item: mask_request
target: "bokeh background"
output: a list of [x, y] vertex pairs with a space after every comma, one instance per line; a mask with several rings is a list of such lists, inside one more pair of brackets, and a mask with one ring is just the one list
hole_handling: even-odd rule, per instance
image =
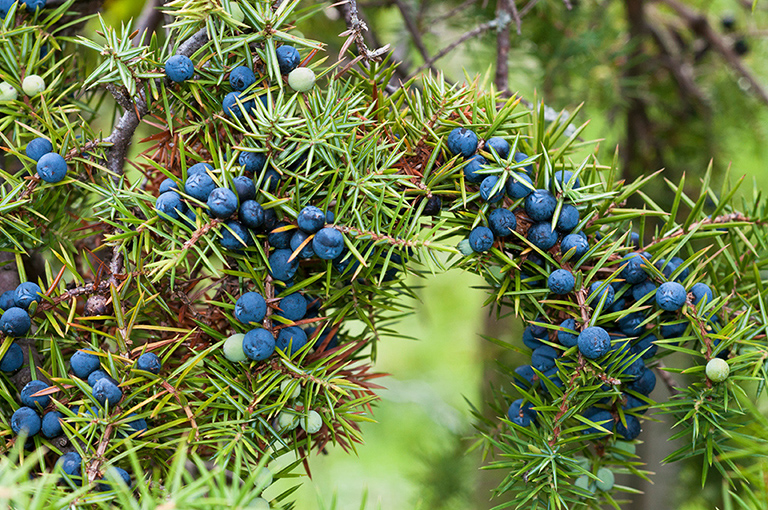
[[[372, 48], [390, 43], [395, 60], [403, 62], [398, 77], [407, 78], [430, 58], [474, 30], [478, 32], [432, 64], [454, 82], [479, 74], [532, 102], [539, 99], [558, 112], [571, 112], [583, 102], [581, 113], [567, 121], [576, 124], [591, 121], [582, 137], [599, 141], [599, 156], [608, 161], [618, 146], [624, 174], [629, 179], [662, 168], [672, 182], [684, 175], [693, 189], [711, 160], [719, 180], [746, 177], [740, 193], [747, 198], [757, 196], [768, 184], [768, 98], [760, 88], [768, 85], [768, 4], [746, 0], [516, 0], [521, 32], [510, 15], [511, 0], [371, 0], [358, 2], [361, 17], [369, 25], [368, 42]], [[470, 405], [480, 408], [490, 385], [505, 386], [496, 367], [520, 364], [511, 351], [501, 351], [484, 337], [519, 343], [522, 326], [512, 317], [488, 317], [481, 282], [455, 270], [437, 277], [411, 280], [419, 299], [408, 302], [414, 313], [397, 327], [403, 337], [387, 338], [378, 345], [378, 370], [388, 373], [373, 417], [378, 422], [362, 425], [366, 442], [350, 455], [335, 447], [310, 460], [312, 479], [296, 492], [297, 510], [336, 509], [486, 509], [504, 501], [490, 499], [501, 474], [481, 469], [483, 453], [475, 447]], [[623, 509], [673, 508], [688, 510], [716, 508], [721, 488], [715, 480], [702, 489], [698, 482], [699, 465], [664, 467], [658, 461], [673, 447], [665, 442], [664, 424], [646, 421], [639, 453], [655, 476], [653, 485], [629, 482], [646, 493], [633, 498]], [[323, 13], [297, 28], [306, 35], [328, 44], [330, 59], [335, 59], [343, 42], [344, 6], [307, 0], [307, 9], [323, 9]], [[101, 14], [113, 25], [140, 15], [144, 0], [110, 0]], [[507, 73], [497, 73], [498, 44], [508, 40]], [[660, 202], [671, 192], [661, 185], [648, 192]], [[284, 479], [271, 490], [278, 491], [296, 481]], [[652, 398], [665, 399], [664, 388], [657, 388]]]

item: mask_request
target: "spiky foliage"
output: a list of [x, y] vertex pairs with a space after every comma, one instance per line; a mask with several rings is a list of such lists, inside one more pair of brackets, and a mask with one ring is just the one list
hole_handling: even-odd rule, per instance
[[[642, 189], [658, 172], [631, 183], [619, 181], [616, 164], [600, 164], [579, 129], [522, 108], [516, 98], [505, 99], [479, 79], [454, 87], [429, 74], [386, 93], [395, 65], [387, 60], [354, 67], [327, 62], [320, 43], [293, 34], [295, 22], [318, 11], [297, 2], [242, 2], [243, 23], [233, 17], [232, 3], [190, 0], [165, 5], [174, 20], [167, 38], [132, 47], [130, 25], [117, 30], [102, 23], [101, 40], [56, 38], [55, 26], [72, 2], [51, 14], [6, 19], [4, 77], [21, 76], [21, 62], [31, 62], [52, 77], [44, 94], [7, 105], [3, 137], [6, 155], [0, 224], [3, 249], [13, 253], [21, 280], [35, 278], [43, 290], [42, 303], [30, 306], [34, 327], [21, 372], [0, 379], [7, 452], [21, 452], [9, 423], [24, 376], [49, 381], [50, 408], [62, 413], [63, 435], [31, 438], [34, 458], [17, 469], [15, 455], [2, 461], [8, 484], [29, 472], [51, 472], [61, 454], [78, 452], [83, 470], [67, 478], [90, 488], [117, 466], [132, 471], [138, 504], [127, 490], [101, 493], [51, 486], [56, 476], [19, 484], [17, 506], [42, 486], [46, 504], [149, 507], [171, 492], [179, 507], [201, 507], [196, 495], [228, 497], [233, 506], [251, 501], [250, 482], [229, 493], [222, 476], [241, 480], [286, 453], [301, 461], [332, 443], [351, 450], [362, 440], [358, 423], [370, 419], [378, 374], [373, 371], [377, 342], [397, 331], [393, 324], [406, 312], [399, 297], [413, 295], [403, 278], [455, 267], [482, 275], [488, 283], [488, 306], [545, 328], [537, 341], [557, 349], [556, 371], [538, 371], [526, 385], [508, 368], [511, 385], [498, 391], [491, 407], [503, 418], [511, 401], [521, 395], [538, 413], [531, 426], [478, 416], [479, 444], [491, 456], [488, 467], [509, 470], [499, 494], [512, 492], [512, 506], [530, 508], [618, 507], [617, 494], [629, 487], [593, 491], [600, 467], [646, 476], [631, 442], [606, 433], [635, 419], [642, 408], [624, 406], [628, 395], [679, 420], [673, 434], [689, 441], [668, 460], [704, 457], [704, 480], [711, 466], [736, 487], [757, 468], [743, 452], [763, 447], [752, 402], [762, 392], [765, 328], [765, 211], [756, 198], [735, 209], [736, 187], [711, 190], [709, 170], [700, 178], [700, 196], [687, 196], [683, 184], [667, 183], [677, 196], [672, 204], [657, 204]], [[540, 249], [527, 238], [532, 222], [517, 198], [491, 204], [465, 174], [466, 161], [447, 150], [446, 141], [455, 127], [469, 127], [481, 137], [477, 150], [488, 159], [480, 174], [499, 178], [487, 195], [504, 190], [504, 182], [529, 172], [535, 187], [552, 190], [558, 202], [548, 222], [555, 226], [567, 205], [577, 207], [580, 219], [572, 231], [583, 233], [591, 248], [582, 256]], [[231, 219], [219, 219], [185, 187], [192, 164], [209, 162], [208, 176], [217, 186], [235, 190], [235, 177], [251, 179], [267, 218], [262, 227], [247, 230]], [[633, 298], [623, 275], [626, 254], [642, 255], [645, 280], [709, 283], [716, 297], [701, 304], [689, 300], [678, 314], [661, 313], [650, 294]], [[327, 227], [343, 235], [344, 248], [332, 261], [306, 255], [313, 232], [291, 248], [292, 275], [278, 275], [275, 234], [296, 235], [299, 212], [311, 204], [325, 213]], [[672, 339], [658, 333], [660, 350], [645, 361], [670, 384], [676, 371], [691, 377], [690, 384], [677, 383], [671, 400], [657, 404], [636, 387], [630, 370], [648, 351], [621, 345], [671, 325], [682, 325]], [[306, 345], [279, 348], [268, 360], [233, 362], [222, 348], [229, 337], [256, 327], [275, 335], [299, 326], [310, 337]], [[556, 340], [561, 320], [574, 317], [576, 333], [589, 326], [613, 327], [637, 316], [636, 332], [614, 335], [614, 350], [594, 361]], [[88, 383], [70, 371], [69, 359], [77, 349], [93, 353], [122, 390], [122, 400], [102, 405]], [[56, 184], [43, 183], [22, 149], [35, 136], [49, 137], [71, 166], [67, 178]], [[502, 207], [514, 212], [517, 228], [481, 254], [455, 244]], [[321, 80], [307, 93], [295, 93], [281, 76], [276, 47], [292, 43]], [[235, 301], [249, 290], [262, 294], [268, 309], [260, 325], [244, 324], [235, 318]], [[72, 57], [34, 59], [40, 49], [31, 34], [41, 33], [64, 56], [86, 47], [100, 54], [92, 69], [85, 69]], [[228, 113], [222, 109], [230, 71], [241, 64], [253, 69], [256, 77]], [[90, 126], [104, 102], [107, 88], [123, 111], [110, 136], [101, 136]], [[163, 63], [174, 54], [188, 55], [196, 67], [194, 78], [178, 84], [164, 79]], [[158, 189], [167, 178], [178, 188], [184, 212], [176, 217], [157, 209]], [[541, 283], [558, 266], [575, 273], [575, 292], [552, 296]], [[307, 296], [311, 310], [298, 320], [281, 316], [281, 301], [292, 292]], [[717, 355], [728, 359], [732, 377], [717, 386], [704, 376], [704, 363]], [[134, 158], [122, 159], [140, 118], [148, 128]], [[150, 351], [163, 361], [159, 374], [138, 368], [137, 358]], [[495, 135], [510, 142], [510, 157], [501, 158], [484, 144]], [[599, 280], [598, 291], [613, 288], [623, 306], [589, 295], [586, 288]], [[23, 262], [36, 252], [45, 259], [39, 275], [26, 275]], [[263, 167], [250, 174], [241, 163], [241, 154], [262, 155]], [[611, 413], [611, 424], [596, 425], [588, 416], [595, 407]], [[183, 472], [203, 469], [202, 458], [218, 466], [194, 482]], [[681, 368], [665, 368], [662, 360], [674, 352]], [[627, 208], [630, 196], [644, 200], [643, 208]], [[79, 84], [85, 86], [75, 102], [67, 93]], [[644, 240], [641, 248], [630, 243], [632, 229]], [[5, 335], [1, 354], [15, 341]], [[274, 498], [272, 505], [282, 505], [288, 494]], [[198, 467], [184, 463], [188, 451]], [[310, 426], [311, 412], [322, 421]], [[571, 179], [555, 179], [564, 170]]]

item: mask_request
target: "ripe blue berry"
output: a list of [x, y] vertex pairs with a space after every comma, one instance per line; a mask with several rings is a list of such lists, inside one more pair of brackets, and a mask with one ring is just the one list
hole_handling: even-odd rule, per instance
[[108, 405], [112, 407], [116, 406], [122, 398], [123, 394], [119, 387], [107, 378], [102, 378], [96, 382], [96, 383], [92, 388], [92, 396], [102, 405]]
[[325, 215], [322, 210], [315, 206], [310, 205], [303, 208], [298, 215], [297, 220], [298, 227], [308, 233], [315, 233], [325, 226]]
[[232, 191], [226, 188], [219, 187], [213, 190], [209, 195], [207, 199], [207, 204], [213, 217], [225, 219], [231, 216], [238, 208], [238, 203], [236, 194]]
[[631, 290], [632, 298], [637, 301], [652, 293], [655, 295], [657, 288], [653, 282], [649, 280], [646, 280], [641, 283], [634, 285]]
[[307, 341], [306, 333], [300, 328], [296, 326], [291, 326], [281, 329], [277, 336], [276, 347], [289, 354], [292, 355], [306, 345]]
[[[568, 331], [561, 331], [563, 330], [557, 332], [557, 338], [561, 345], [569, 348], [577, 345], [578, 341], [578, 333], [572, 333]], [[575, 331], [576, 326], [574, 318], [570, 318], [565, 320], [560, 324], [560, 328], [567, 330]]]
[[710, 287], [702, 282], [694, 284], [690, 291], [694, 297], [693, 301], [695, 305], [698, 305], [703, 299], [705, 304], [713, 300], [713, 293]]
[[26, 10], [30, 13], [34, 13], [36, 10], [41, 9], [46, 6], [46, 0], [21, 0], [19, 4], [25, 4]]
[[511, 404], [508, 410], [507, 416], [511, 422], [524, 427], [530, 426], [531, 422], [536, 420], [537, 413], [532, 407], [531, 403], [527, 401], [524, 405], [522, 399], [518, 399]]
[[247, 200], [251, 200], [255, 199], [256, 193], [255, 185], [252, 179], [244, 175], [233, 178], [233, 184], [238, 200], [241, 204]]
[[[112, 467], [112, 468], [119, 479], [123, 481], [129, 488], [132, 486], [131, 477], [129, 473], [123, 469], [118, 467]], [[97, 484], [97, 489], [103, 492], [111, 490], [117, 486], [113, 481], [104, 482], [104, 478], [100, 478], [101, 482]]]
[[241, 152], [238, 157], [238, 164], [244, 167], [245, 171], [254, 175], [261, 173], [264, 168], [266, 161], [266, 157], [263, 153], [255, 152]]
[[276, 224], [268, 236], [268, 241], [271, 246], [278, 249], [286, 249], [290, 247], [290, 241], [294, 233], [294, 228], [286, 229], [285, 227], [289, 226], [289, 223], [282, 221]]
[[[520, 163], [528, 159], [530, 157], [524, 153], [520, 152], [516, 152], [514, 156], [515, 163]], [[524, 171], [529, 175], [529, 177], [533, 178], [534, 169], [532, 164], [523, 167]]]
[[49, 183], [57, 183], [61, 181], [66, 177], [68, 168], [65, 159], [59, 154], [51, 152], [44, 155], [37, 161], [37, 171], [41, 179]]
[[205, 173], [214, 169], [210, 164], [206, 163], [197, 163], [187, 169], [187, 175], [188, 177], [195, 174], [201, 173]]
[[467, 181], [471, 183], [481, 183], [486, 176], [483, 174], [479, 173], [487, 163], [487, 161], [482, 155], [475, 155], [468, 159], [463, 169], [464, 176]]
[[226, 95], [222, 102], [222, 108], [225, 114], [226, 114], [231, 118], [243, 119], [245, 114], [249, 114], [255, 105], [254, 101], [251, 99], [245, 100], [247, 96], [240, 92], [233, 91]]
[[255, 83], [256, 77], [253, 71], [246, 66], [237, 66], [230, 72], [229, 83], [233, 90], [238, 91], [243, 91]]
[[44, 409], [50, 402], [50, 395], [39, 396], [33, 397], [34, 394], [45, 389], [49, 388], [49, 385], [40, 380], [32, 380], [24, 386], [20, 393], [20, 401], [25, 406], [35, 409], [37, 403]]
[[0, 317], [0, 330], [7, 335], [15, 337], [20, 337], [26, 334], [31, 327], [31, 320], [29, 315], [26, 310], [18, 307], [11, 307], [3, 313], [2, 317]]
[[15, 290], [10, 290], [3, 292], [0, 296], [0, 310], [4, 311], [12, 307], [16, 306], [14, 299]]
[[478, 253], [488, 251], [492, 247], [494, 240], [494, 235], [491, 229], [483, 226], [477, 226], [470, 232], [469, 239], [470, 246], [472, 250]]
[[446, 144], [448, 151], [454, 155], [460, 155], [466, 158], [471, 157], [476, 151], [478, 143], [478, 137], [472, 130], [465, 128], [457, 127], [451, 131], [447, 139]]
[[525, 198], [533, 192], [534, 187], [531, 178], [526, 174], [521, 173], [519, 174], [512, 174], [509, 178], [506, 184], [506, 191], [509, 196], [514, 199], [518, 199]]
[[167, 60], [165, 66], [165, 74], [172, 82], [180, 83], [192, 78], [194, 75], [194, 65], [188, 57], [184, 55], [174, 55]]
[[666, 311], [678, 311], [685, 303], [687, 296], [685, 289], [680, 283], [674, 282], [665, 282], [660, 285], [656, 292], [656, 301], [659, 307]]
[[253, 244], [253, 239], [247, 229], [240, 222], [233, 220], [229, 220], [221, 230], [222, 237], [220, 240], [220, 245], [226, 249], [235, 251], [243, 249]]
[[35, 302], [39, 303], [42, 298], [42, 290], [36, 283], [27, 281], [28, 282], [23, 282], [15, 289], [14, 296], [14, 302], [17, 307], [27, 310], [32, 303]]
[[[144, 418], [139, 418], [134, 420], [127, 422], [128, 427], [129, 426], [137, 432], [146, 432], [148, 429], [148, 424]], [[129, 413], [128, 418], [137, 416], [136, 413]]]
[[265, 329], [261, 328], [256, 328], [246, 333], [243, 342], [243, 351], [248, 358], [254, 361], [261, 361], [270, 357], [273, 353], [276, 346], [276, 342], [272, 333]]
[[550, 220], [554, 214], [557, 204], [557, 200], [548, 190], [542, 189], [536, 189], [525, 198], [525, 212], [534, 222], [541, 222]]
[[311, 234], [309, 234], [300, 229], [295, 229], [292, 238], [291, 236], [290, 247], [291, 251], [295, 253], [303, 244], [302, 250], [298, 253], [298, 257], [305, 258], [305, 259], [313, 257], [315, 254], [313, 250], [313, 240], [307, 241]]
[[247, 227], [251, 229], [257, 229], [263, 225], [265, 218], [264, 210], [260, 204], [253, 200], [246, 200], [241, 202], [241, 204], [238, 215], [241, 222]]
[[[597, 408], [590, 408], [585, 413], [585, 417], [600, 427], [609, 431], [613, 431], [614, 427], [614, 421], [613, 417], [609, 411]], [[602, 436], [608, 435], [604, 431], [592, 426], [583, 431], [584, 434], [599, 434]]]
[[[566, 170], [562, 170], [555, 172], [553, 184], [552, 183], [553, 192], [557, 189], [554, 183], [555, 181], [559, 186], [560, 190], [564, 190], [566, 186], [571, 180], [573, 176], [573, 172]], [[572, 185], [572, 189], [577, 189], [580, 187], [580, 183], [578, 177], [573, 180]]]
[[237, 320], [244, 324], [257, 324], [262, 322], [266, 314], [267, 308], [266, 302], [262, 296], [256, 292], [246, 292], [237, 299], [235, 306], [234, 312]]
[[485, 142], [485, 150], [491, 153], [495, 152], [501, 159], [506, 159], [509, 157], [510, 149], [509, 143], [501, 137], [494, 136]]
[[269, 261], [270, 273], [273, 278], [280, 281], [288, 281], [292, 279], [298, 268], [298, 261], [296, 258], [289, 263], [292, 253], [290, 249], [280, 249], [277, 250], [269, 256]]
[[178, 191], [179, 189], [178, 184], [174, 180], [170, 178], [165, 178], [161, 183], [158, 189], [159, 196], [166, 192], [171, 191]]
[[532, 353], [531, 364], [533, 368], [535, 368], [541, 372], [545, 372], [556, 366], [555, 365], [555, 360], [558, 356], [558, 352], [553, 348], [547, 345], [543, 345], [535, 349]]
[[648, 359], [652, 357], [656, 354], [658, 347], [655, 343], [658, 337], [652, 334], [647, 334], [641, 338], [632, 346], [631, 351], [634, 354], [641, 354], [641, 359]]
[[209, 196], [216, 187], [216, 185], [212, 178], [205, 172], [199, 172], [190, 175], [185, 182], [185, 193], [195, 199], [203, 203], [207, 202]]
[[150, 352], [146, 352], [137, 359], [136, 364], [136, 368], [145, 371], [158, 375], [162, 367], [162, 362], [158, 356], [154, 353]]
[[76, 485], [81, 485], [82, 481], [81, 473], [83, 462], [81, 457], [77, 452], [73, 451], [61, 456], [57, 462], [57, 466], [60, 466], [65, 475], [72, 478]]
[[312, 247], [318, 258], [325, 260], [333, 260], [342, 254], [345, 247], [343, 233], [336, 229], [329, 227], [325, 227], [318, 231], [312, 241]]
[[514, 371], [518, 379], [523, 382], [523, 388], [526, 388], [532, 386], [536, 375], [531, 365], [524, 365], [517, 367]]
[[43, 436], [49, 439], [59, 436], [63, 434], [63, 429], [60, 421], [64, 419], [64, 417], [59, 411], [50, 411], [43, 416], [41, 424], [41, 431]]
[[494, 194], [494, 188], [496, 188], [500, 177], [493, 175], [489, 175], [484, 178], [480, 186], [480, 194], [483, 200], [490, 203], [494, 203], [497, 202], [503, 198], [504, 185], [502, 185]]
[[579, 211], [571, 204], [565, 204], [561, 209], [556, 225], [556, 229], [561, 233], [569, 233], [579, 224]]
[[298, 51], [295, 47], [288, 45], [283, 45], [277, 48], [276, 53], [278, 64], [282, 75], [286, 75], [296, 68], [297, 68], [300, 62], [300, 55]]
[[635, 416], [629, 415], [625, 415], [624, 417], [626, 421], [626, 427], [620, 420], [616, 425], [616, 430], [618, 434], [628, 441], [634, 440], [640, 434], [641, 430], [640, 422]]
[[560, 246], [561, 255], [565, 255], [572, 250], [574, 251], [569, 259], [575, 261], [582, 258], [589, 250], [589, 245], [586, 239], [582, 236], [578, 234], [568, 234], [563, 239]]
[[41, 157], [53, 151], [52, 143], [46, 138], [38, 137], [29, 142], [25, 150], [26, 155], [35, 161], [39, 161]]
[[280, 184], [281, 179], [281, 175], [273, 168], [269, 168], [262, 176], [261, 181], [261, 188], [265, 189], [270, 192], [275, 192]]
[[620, 275], [628, 284], [635, 285], [640, 283], [647, 279], [647, 275], [645, 272], [644, 267], [648, 262], [639, 254], [633, 253], [624, 257], [621, 262], [624, 267], [621, 271]]
[[98, 356], [81, 350], [79, 350], [74, 353], [70, 359], [70, 364], [73, 374], [81, 379], [87, 380], [89, 375], [100, 367], [100, 361]]
[[488, 217], [490, 229], [496, 237], [505, 237], [511, 235], [517, 226], [516, 218], [513, 212], [507, 209], [499, 208], [492, 211]]
[[[163, 193], [156, 199], [155, 208], [158, 212], [168, 216], [173, 219], [180, 219], [180, 215], [186, 212], [187, 208], [186, 204], [182, 202], [181, 196], [176, 191], [167, 191]], [[164, 216], [160, 215], [161, 219]]]
[[0, 370], [7, 373], [14, 372], [20, 368], [24, 362], [23, 352], [20, 346], [16, 343], [12, 342], [0, 362]]
[[531, 326], [527, 326], [524, 330], [522, 338], [523, 342], [527, 347], [531, 349], [535, 349], [543, 345], [545, 345], [539, 340], [546, 338], [546, 329], [544, 335], [536, 336], [533, 334], [533, 330]]
[[527, 238], [530, 242], [543, 251], [547, 251], [556, 245], [558, 238], [558, 234], [556, 230], [552, 229], [551, 224], [547, 221], [541, 221], [531, 226], [528, 231]]
[[676, 320], [675, 317], [662, 316], [662, 322], [660, 326], [660, 332], [663, 338], [668, 339], [679, 337], [684, 333], [688, 326], [689, 322], [686, 320]]
[[580, 334], [577, 341], [578, 349], [583, 356], [590, 359], [596, 359], [601, 357], [609, 351], [610, 347], [610, 337], [606, 331], [600, 327], [593, 326], [585, 328]]
[[11, 418], [11, 428], [16, 435], [23, 433], [30, 437], [35, 435], [41, 430], [41, 418], [34, 410], [29, 407], [21, 407], [14, 412]]
[[4, 19], [7, 15], [10, 9], [14, 4], [18, 0], [0, 0], [0, 17]]
[[575, 280], [574, 276], [570, 271], [563, 269], [557, 269], [549, 275], [547, 284], [550, 291], [556, 294], [561, 294], [559, 295], [567, 294], [573, 291], [575, 284]]
[[656, 377], [652, 370], [647, 368], [642, 371], [640, 376], [638, 377], [627, 386], [628, 389], [644, 395], [649, 395], [655, 387], [656, 383]]
[[601, 290], [598, 289], [603, 285], [604, 281], [600, 280], [592, 283], [589, 289], [589, 296], [596, 295], [592, 298], [591, 305], [595, 308], [604, 295], [605, 297], [604, 308], [608, 308], [613, 304], [615, 295], [612, 285], [607, 285]]
[[89, 386], [93, 387], [97, 381], [103, 378], [108, 378], [113, 384], [118, 385], [117, 381], [113, 378], [104, 370], [98, 369], [88, 375], [87, 379]]
[[281, 310], [279, 314], [283, 317], [292, 321], [302, 320], [306, 314], [307, 308], [307, 302], [305, 297], [299, 293], [295, 292], [286, 296], [280, 300], [279, 306]]

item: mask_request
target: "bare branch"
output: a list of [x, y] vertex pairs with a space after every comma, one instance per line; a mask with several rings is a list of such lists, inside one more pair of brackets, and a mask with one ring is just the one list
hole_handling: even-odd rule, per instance
[[[505, 92], [509, 89], [508, 80], [509, 71], [508, 64], [508, 58], [510, 47], [510, 33], [508, 21], [497, 27], [497, 52], [495, 82], [496, 88], [500, 91]], [[497, 20], [508, 20], [510, 16], [508, 4], [508, 0], [497, 0], [497, 5], [496, 12]], [[520, 29], [519, 22], [519, 16], [516, 20], [519, 34]]]
[[[389, 44], [372, 51], [368, 48], [363, 34], [369, 30], [366, 23], [360, 19], [357, 5], [355, 0], [348, 0], [337, 5], [345, 20], [348, 30], [340, 35], [343, 36], [348, 36], [353, 39], [357, 47], [359, 54], [364, 62], [373, 61], [380, 61], [383, 55], [389, 51]], [[349, 43], [345, 43], [342, 48], [345, 50]]]
[[147, 39], [148, 41], [163, 17], [162, 11], [158, 8], [163, 5], [163, 0], [147, 0], [139, 17], [136, 22], [136, 28], [138, 32], [137, 36], [133, 39], [133, 45], [138, 46], [145, 43]]
[[424, 65], [431, 69], [435, 73], [439, 72], [431, 63], [429, 54], [421, 37], [420, 31], [414, 21], [413, 17], [401, 0], [393, 0], [400, 11], [404, 22], [407, 29], [410, 33], [415, 46], [424, 60]]
[[[138, 92], [134, 105], [124, 113], [117, 123], [110, 136], [104, 139], [104, 143], [108, 143], [112, 145], [107, 151], [107, 169], [117, 176], [122, 174], [128, 149], [132, 141], [133, 136], [142, 118], [149, 113], [149, 106], [146, 98], [146, 94], [143, 90]], [[176, 54], [190, 56], [203, 46], [208, 40], [206, 29], [201, 29], [179, 46]]]
[[715, 31], [709, 23], [705, 15], [698, 12], [681, 3], [676, 0], [660, 0], [665, 4], [675, 11], [686, 23], [691, 31], [704, 38], [724, 59], [728, 65], [741, 75], [750, 85], [761, 101], [768, 104], [768, 92], [758, 81], [749, 69], [745, 66], [740, 58], [726, 42], [722, 36]]

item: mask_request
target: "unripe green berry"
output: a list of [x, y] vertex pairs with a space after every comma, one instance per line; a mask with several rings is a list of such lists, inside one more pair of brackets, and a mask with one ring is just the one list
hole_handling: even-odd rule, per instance
[[283, 411], [279, 413], [278, 418], [278, 423], [280, 430], [292, 430], [296, 428], [299, 424], [298, 418], [295, 414]]
[[619, 451], [614, 455], [623, 457], [630, 456], [634, 456], [636, 453], [636, 446], [634, 443], [622, 441], [616, 441], [614, 444], [614, 448]]
[[725, 360], [718, 358], [713, 358], [707, 363], [705, 371], [707, 378], [713, 382], [718, 383], [725, 381], [728, 377], [730, 372], [730, 368], [728, 364]]
[[590, 493], [594, 493], [595, 489], [595, 485], [587, 475], [581, 475], [575, 481], [574, 485], [579, 488]]
[[36, 75], [29, 75], [24, 78], [22, 84], [22, 89], [26, 95], [31, 96], [35, 96], [43, 92], [46, 88], [46, 84], [44, 80], [40, 76]]
[[0, 101], [13, 101], [17, 99], [18, 95], [17, 89], [9, 83], [4, 81], [0, 83]]
[[601, 467], [597, 472], [598, 481], [596, 483], [596, 487], [600, 490], [604, 491], [608, 491], [612, 489], [614, 485], [615, 481], [614, 475], [612, 471], [605, 467]]
[[264, 499], [260, 497], [258, 497], [248, 502], [248, 506], [244, 507], [244, 510], [269, 510], [270, 506], [268, 502]]
[[230, 2], [230, 14], [233, 19], [239, 23], [243, 23], [245, 18], [244, 14], [238, 3], [234, 2]]
[[465, 256], [470, 256], [474, 254], [474, 249], [473, 251], [471, 247], [468, 239], [464, 239], [459, 242], [459, 243], [457, 247], [460, 252]]
[[298, 397], [301, 392], [301, 388], [299, 382], [291, 379], [287, 379], [281, 383], [280, 390], [282, 394], [288, 391], [289, 387], [293, 387], [292, 393], [289, 397], [289, 399], [294, 399]]
[[309, 434], [312, 434], [318, 432], [322, 426], [323, 422], [320, 414], [313, 410], [310, 410], [306, 417], [303, 418], [300, 423], [301, 427]]
[[299, 67], [290, 72], [288, 76], [288, 83], [291, 88], [298, 92], [306, 92], [310, 90], [314, 87], [316, 80], [315, 74], [311, 69], [304, 67]]
[[244, 352], [243, 345], [244, 334], [238, 333], [227, 338], [223, 346], [223, 353], [226, 359], [232, 362], [239, 362], [246, 361], [247, 357]]

